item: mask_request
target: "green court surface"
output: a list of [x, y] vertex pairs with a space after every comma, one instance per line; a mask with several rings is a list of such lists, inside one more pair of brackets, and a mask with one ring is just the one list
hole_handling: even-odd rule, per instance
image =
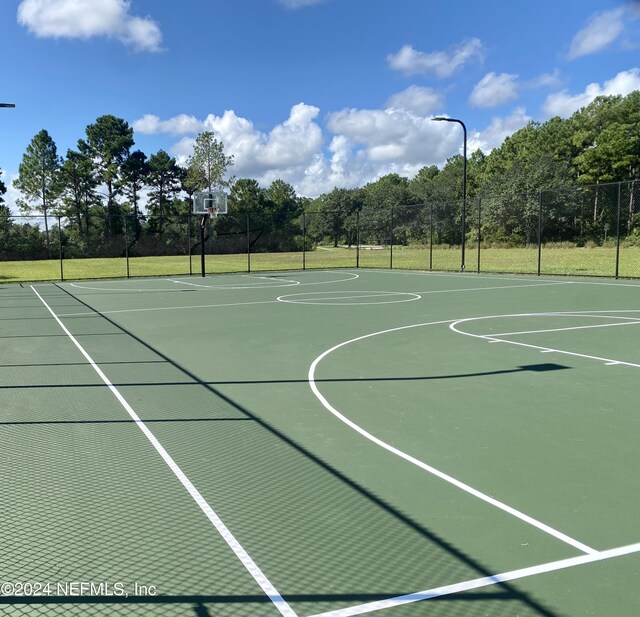
[[0, 458], [2, 466], [0, 489], [0, 616], [328, 617], [640, 616], [640, 282], [448, 274], [364, 269], [11, 285], [0, 285]]

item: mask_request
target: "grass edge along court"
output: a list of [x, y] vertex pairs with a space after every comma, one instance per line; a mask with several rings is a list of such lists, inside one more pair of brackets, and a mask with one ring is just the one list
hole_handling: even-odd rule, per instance
[[[320, 246], [315, 251], [285, 253], [223, 254], [205, 255], [206, 273], [231, 273], [238, 272], [361, 267], [366, 268], [390, 268], [415, 270], [460, 271], [460, 247], [423, 247], [383, 246], [356, 248]], [[482, 248], [480, 252], [471, 244], [466, 252], [466, 271], [473, 272], [515, 274], [536, 274], [540, 265], [540, 274], [552, 275], [612, 277], [617, 273], [620, 278], [640, 278], [640, 247], [626, 247], [621, 249], [618, 257], [616, 247], [542, 247], [539, 253], [537, 248]], [[200, 255], [39, 260], [35, 261], [0, 261], [0, 282], [25, 282], [156, 276], [176, 276], [201, 273]]]

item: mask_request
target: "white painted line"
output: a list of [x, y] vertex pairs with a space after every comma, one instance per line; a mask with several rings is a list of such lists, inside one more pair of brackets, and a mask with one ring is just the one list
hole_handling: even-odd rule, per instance
[[[502, 318], [558, 316], [564, 315], [564, 313], [556, 312], [550, 313], [535, 313], [509, 314], [488, 316], [468, 318], [450, 321], [449, 328], [453, 331], [459, 334], [489, 341], [493, 341], [496, 335], [483, 335], [467, 332], [456, 327], [462, 323]], [[509, 340], [503, 340], [504, 343], [550, 353], [550, 352], [593, 360], [595, 360], [605, 363], [611, 363], [640, 368], [640, 364], [636, 363], [569, 351], [530, 344]], [[624, 312], [634, 312], [630, 310]], [[574, 313], [567, 313], [571, 315]]]
[[[127, 288], [101, 287], [96, 287], [72, 282], [67, 284], [73, 288], [95, 291], [112, 292], [117, 291], [141, 293], [148, 292], [164, 291], [168, 291], [168, 288], [150, 288], [146, 289], [140, 288]], [[118, 281], [118, 283], [124, 283], [127, 281]]]
[[[410, 292], [380, 291], [359, 291], [325, 292], [306, 292], [282, 295], [276, 299], [280, 302], [294, 304], [302, 304], [324, 306], [352, 306], [377, 305], [409, 302], [421, 299], [420, 295]], [[387, 301], [361, 302], [356, 300], [366, 300], [371, 298], [391, 298]], [[315, 300], [307, 296], [319, 296], [323, 294], [331, 294], [324, 297], [319, 297]], [[329, 302], [338, 300], [352, 300], [355, 302]], [[347, 294], [349, 295], [333, 295], [337, 293]], [[396, 297], [404, 297], [400, 299], [396, 299]]]
[[[277, 283], [278, 284], [267, 285], [262, 283], [256, 284], [245, 284], [223, 285], [216, 284], [210, 285], [199, 284], [187, 281], [175, 280], [170, 280], [170, 282], [208, 290], [230, 290], [253, 289], [267, 289], [287, 287], [301, 285], [300, 281], [284, 279], [277, 279]], [[265, 277], [251, 277], [254, 278], [259, 278], [273, 282], [276, 280]]]
[[[174, 306], [166, 307], [157, 307], [130, 309], [124, 309], [105, 311], [101, 311], [101, 315], [111, 314], [130, 313], [149, 312], [175, 310], [186, 310], [197, 309], [216, 308], [229, 307], [244, 306], [264, 304], [273, 304], [278, 303], [277, 300], [272, 300], [268, 301], [249, 302], [229, 303], [225, 303], [201, 305]], [[68, 317], [85, 316], [91, 314], [86, 312], [79, 313], [70, 313], [60, 314], [60, 317]]]
[[636, 325], [640, 325], [640, 321], [630, 321], [628, 320], [622, 323], [615, 323], [579, 326], [560, 328], [542, 329], [538, 330], [520, 331], [500, 333], [492, 333], [491, 336], [496, 337], [512, 336], [530, 334], [558, 332], [577, 330], [593, 329], [622, 326]]
[[297, 280], [293, 280], [287, 279], [283, 277], [277, 277], [264, 275], [255, 275], [249, 274], [248, 277], [262, 280], [266, 280], [270, 282], [276, 281], [281, 282], [285, 282], [297, 284], [301, 284], [301, 282]]
[[587, 554], [593, 554], [597, 552], [595, 549], [504, 503], [429, 465], [376, 437], [348, 418], [331, 405], [319, 390], [315, 381], [315, 372], [320, 362], [331, 353], [350, 344], [379, 335], [413, 328], [454, 323], [461, 320], [442, 320], [393, 328], [368, 334], [342, 342], [325, 351], [313, 361], [308, 372], [308, 380], [312, 391], [324, 407], [338, 419], [367, 439], [391, 453], [464, 491], [562, 541]]
[[[337, 280], [302, 283], [300, 285], [306, 286], [315, 285], [319, 285], [343, 282], [347, 282], [353, 280], [359, 279], [359, 274], [351, 272], [342, 271], [320, 270], [315, 270], [314, 272], [320, 272], [327, 273], [338, 274], [338, 273], [342, 275], [346, 274], [350, 276], [350, 278], [342, 278]], [[304, 272], [312, 272], [308, 270]]]
[[[625, 361], [617, 360], [585, 354], [577, 353], [559, 349], [553, 349], [509, 340], [505, 340], [502, 342], [512, 345], [534, 349], [549, 353], [555, 353], [593, 360], [600, 361], [606, 364], [614, 364], [628, 366], [636, 368], [640, 368], [640, 364]], [[468, 334], [457, 330], [453, 330], [462, 334]], [[478, 336], [476, 338], [482, 338], [484, 337]]]
[[[556, 312], [545, 313], [547, 314], [568, 315], [585, 315], [587, 316], [604, 314], [609, 313], [640, 313], [640, 309], [611, 309], [609, 310], [598, 310], [578, 311]], [[615, 317], [623, 319], [625, 317]], [[628, 318], [631, 319], [638, 319], [636, 318]]]
[[387, 599], [317, 614], [310, 617], [352, 617], [376, 610], [386, 610], [407, 604], [503, 583], [541, 574], [560, 570], [632, 554], [640, 552], [640, 543], [630, 545], [556, 561], [506, 572], [494, 575], [429, 589]]
[[507, 289], [526, 288], [562, 285], [567, 283], [549, 282], [544, 283], [536, 283], [521, 285], [506, 285], [486, 287], [466, 288], [454, 289], [434, 290], [415, 292], [422, 295], [431, 294], [454, 293], [473, 291], [486, 291]]
[[44, 305], [61, 328], [95, 371], [104, 383], [147, 438], [202, 511], [264, 592], [274, 604], [283, 617], [298, 617], [273, 585], [196, 488], [137, 414], [88, 353], [80, 344], [34, 287], [30, 287]]
[[423, 271], [372, 269], [361, 268], [362, 271], [384, 274], [401, 275], [410, 275], [436, 277], [454, 278], [463, 279], [500, 280], [507, 280], [520, 281], [525, 280], [553, 282], [565, 285], [589, 285], [604, 286], [631, 287], [640, 288], [640, 283], [618, 283], [597, 281], [541, 279], [537, 277], [529, 279], [525, 277], [535, 277], [535, 275], [530, 273], [525, 273], [517, 277], [506, 275], [505, 276], [464, 273], [454, 273], [432, 272]]
[[[151, 308], [129, 309], [106, 311], [100, 312], [103, 314], [110, 314], [134, 312], [159, 311], [166, 310], [181, 310], [203, 308], [213, 308], [229, 306], [242, 306], [256, 304], [267, 304], [276, 302], [288, 302], [280, 299], [289, 296], [281, 296], [275, 301], [248, 302], [234, 303], [226, 303], [190, 306], [157, 307]], [[532, 285], [487, 287], [446, 290], [436, 290], [421, 292], [382, 292], [390, 294], [421, 295], [440, 293], [454, 293], [470, 291], [477, 291], [505, 289], [509, 289], [521, 287], [546, 286], [550, 284], [545, 283]], [[339, 281], [335, 281], [308, 283], [300, 283], [300, 285], [309, 285], [328, 284], [334, 282], [343, 282], [355, 279], [344, 279]], [[69, 313], [60, 315], [64, 317], [79, 316], [87, 313]], [[247, 286], [242, 288], [238, 287], [232, 288], [228, 287], [227, 289], [242, 289], [246, 288], [259, 289], [261, 287], [253, 287]], [[264, 286], [263, 289], [271, 289], [276, 288], [279, 286]], [[371, 303], [349, 303], [356, 305], [373, 304]], [[418, 298], [411, 298], [411, 300], [404, 300], [400, 302], [411, 301]], [[105, 289], [95, 288], [101, 291], [108, 291]], [[297, 301], [292, 303], [302, 304], [303, 302]], [[319, 304], [331, 305], [325, 302], [318, 303]], [[389, 304], [384, 302], [374, 304]], [[130, 291], [144, 291], [142, 290], [127, 290]], [[310, 302], [304, 302], [306, 304], [313, 304]], [[157, 291], [167, 291], [165, 290], [154, 290]], [[550, 283], [552, 285], [559, 283]]]
[[[301, 271], [300, 273], [310, 273], [339, 274], [342, 278], [326, 281], [304, 282], [293, 279], [278, 278], [271, 276], [250, 274], [234, 275], [244, 278], [251, 278], [269, 281], [276, 284], [268, 285], [261, 283], [251, 283], [219, 284], [205, 285], [177, 279], [156, 279], [175, 284], [180, 284], [210, 290], [274, 289], [295, 286], [322, 285], [350, 281], [359, 278], [359, 274], [343, 271], [319, 270]], [[120, 291], [140, 293], [152, 291], [168, 291], [170, 288], [130, 288], [110, 287], [108, 285], [98, 286], [76, 283], [68, 283], [69, 286], [79, 289], [107, 292]], [[131, 282], [140, 282], [136, 279], [119, 280], [117, 284]]]
[[58, 315], [61, 317], [75, 317], [82, 316], [99, 317], [99, 315], [94, 312], [91, 312], [88, 311], [84, 312], [63, 314]]

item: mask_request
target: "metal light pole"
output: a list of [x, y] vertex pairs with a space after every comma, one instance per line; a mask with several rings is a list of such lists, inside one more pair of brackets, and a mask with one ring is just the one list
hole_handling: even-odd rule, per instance
[[454, 118], [440, 117], [433, 117], [432, 121], [441, 121], [458, 123], [462, 126], [464, 135], [463, 158], [463, 197], [462, 220], [462, 242], [461, 271], [465, 272], [465, 258], [466, 236], [466, 201], [467, 161], [467, 131], [466, 126], [462, 120]]

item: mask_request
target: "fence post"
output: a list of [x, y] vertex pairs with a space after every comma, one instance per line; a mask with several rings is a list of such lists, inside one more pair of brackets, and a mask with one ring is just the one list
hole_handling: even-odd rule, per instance
[[187, 252], [189, 263], [189, 275], [192, 275], [191, 254], [191, 214], [189, 213], [186, 218], [186, 234], [187, 248]]
[[394, 209], [395, 208], [391, 207], [390, 212], [390, 269], [393, 269], [393, 217]]
[[360, 256], [360, 212], [356, 210], [356, 268], [359, 268]]
[[477, 248], [477, 272], [480, 273], [481, 271], [481, 198], [478, 198], [478, 216], [477, 239], [478, 244]]
[[307, 213], [303, 212], [303, 263], [303, 268], [302, 266], [303, 271], [306, 270], [306, 214]]
[[64, 281], [63, 262], [62, 240], [61, 235], [61, 215], [59, 214], [57, 215], [58, 229], [58, 240], [59, 250], [60, 272], [60, 279], [62, 283]]
[[537, 275], [540, 276], [541, 274], [541, 245], [542, 223], [542, 190], [540, 190], [539, 193], [538, 231], [538, 254]]
[[616, 232], [617, 236], [616, 251], [615, 278], [618, 279], [619, 277], [619, 268], [620, 246], [620, 230], [621, 208], [621, 183], [618, 183], [617, 208], [617, 227]]
[[128, 238], [128, 216], [124, 215], [124, 235], [125, 247], [126, 269], [126, 278], [129, 279], [130, 277], [129, 251]]
[[429, 224], [430, 230], [429, 251], [429, 270], [432, 271], [433, 251], [433, 205], [431, 202], [429, 205]]
[[251, 261], [250, 254], [251, 256], [250, 249], [251, 249], [250, 242], [250, 214], [248, 211], [246, 214], [246, 232], [247, 254], [247, 273], [251, 273]]
[[204, 216], [202, 216], [200, 222], [200, 247], [201, 277], [205, 277], [206, 268], [205, 259], [205, 224], [206, 224]]

